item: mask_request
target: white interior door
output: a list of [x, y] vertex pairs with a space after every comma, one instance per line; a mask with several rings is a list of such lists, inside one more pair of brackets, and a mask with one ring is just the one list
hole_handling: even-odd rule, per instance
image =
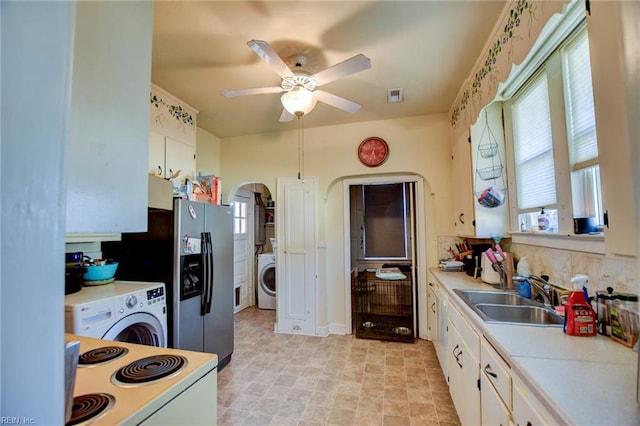
[[233, 210], [234, 222], [234, 314], [249, 306], [255, 304], [253, 284], [253, 252], [252, 248], [254, 243], [253, 238], [254, 233], [253, 229], [254, 225], [254, 198], [253, 193], [242, 190], [238, 190], [234, 198]]
[[305, 177], [304, 181], [294, 178], [279, 178], [277, 183], [276, 222], [276, 238], [278, 242], [276, 254], [276, 270], [278, 286], [276, 332], [317, 335], [317, 322], [316, 243], [316, 177]]

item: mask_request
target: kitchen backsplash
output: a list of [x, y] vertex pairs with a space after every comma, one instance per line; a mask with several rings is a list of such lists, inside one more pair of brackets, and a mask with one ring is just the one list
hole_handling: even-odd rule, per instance
[[[604, 256], [604, 255], [518, 244], [505, 245], [514, 255], [515, 260], [526, 256], [532, 273], [536, 275], [549, 275], [551, 283], [570, 289], [570, 278], [577, 274], [585, 274], [590, 277], [590, 291], [602, 290], [609, 286], [618, 292], [638, 294], [638, 268], [636, 259], [615, 258]], [[448, 251], [450, 247], [455, 247], [455, 243], [463, 240], [454, 236], [438, 236], [438, 259], [448, 258]]]

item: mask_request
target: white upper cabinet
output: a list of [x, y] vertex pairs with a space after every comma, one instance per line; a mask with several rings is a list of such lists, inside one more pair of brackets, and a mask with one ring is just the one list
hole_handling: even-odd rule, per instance
[[607, 215], [608, 223], [604, 228], [605, 234], [605, 246], [607, 254], [626, 255], [636, 256], [637, 252], [637, 225], [636, 221], [637, 213], [634, 201], [634, 193], [632, 167], [638, 165], [633, 163], [630, 149], [631, 137], [638, 137], [629, 133], [630, 121], [637, 121], [638, 117], [630, 116], [626, 105], [637, 93], [626, 89], [634, 76], [626, 73], [625, 64], [632, 59], [625, 57], [621, 20], [621, 2], [591, 2], [591, 13], [587, 18], [595, 110], [603, 203], [603, 208]]
[[153, 2], [77, 2], [74, 54], [66, 162], [67, 180], [66, 233], [104, 233], [145, 231], [147, 224], [147, 174], [145, 168], [147, 160], [149, 121], [149, 94], [151, 63], [153, 20]]
[[[456, 235], [462, 236], [486, 238], [496, 235], [504, 235], [507, 231], [509, 214], [506, 199], [507, 180], [505, 163], [504, 136], [502, 121], [502, 111], [500, 103], [493, 103], [485, 108], [475, 123], [468, 129], [456, 132], [454, 136], [453, 160], [454, 206]], [[485, 203], [493, 207], [482, 206], [478, 201], [482, 193], [489, 188], [493, 188]], [[498, 191], [503, 195], [502, 204], [495, 206], [488, 201]]]
[[188, 105], [157, 86], [152, 85], [150, 95], [150, 107], [149, 124], [150, 128], [149, 141], [148, 173], [161, 177], [169, 178], [179, 171], [180, 181], [187, 178], [192, 180], [196, 178], [196, 118], [198, 111]]
[[189, 146], [167, 136], [164, 136], [152, 130], [149, 135], [149, 157], [148, 170], [149, 174], [169, 179], [175, 173], [179, 172], [180, 179], [188, 178], [193, 180], [196, 176], [196, 163], [195, 159], [196, 152], [194, 146]]
[[[495, 102], [484, 108], [477, 120], [471, 127], [471, 149], [473, 184], [473, 202], [475, 217], [475, 236], [487, 238], [493, 235], [503, 235], [508, 231], [509, 215], [507, 196], [507, 173], [506, 166], [504, 132], [502, 116], [502, 102]], [[492, 188], [489, 195], [483, 198], [484, 206], [478, 200], [488, 188]], [[496, 203], [496, 196], [502, 204]], [[497, 194], [501, 194], [503, 198], [499, 198]]]
[[455, 134], [453, 140], [453, 185], [454, 221], [455, 231], [457, 235], [463, 235], [470, 236], [475, 234], [474, 224], [475, 220], [473, 206], [473, 192], [471, 170], [472, 170], [470, 148], [470, 131], [466, 129]]

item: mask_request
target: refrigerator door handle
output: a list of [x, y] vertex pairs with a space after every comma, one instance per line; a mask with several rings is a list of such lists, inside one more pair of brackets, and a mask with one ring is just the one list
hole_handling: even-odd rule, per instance
[[207, 313], [207, 305], [209, 286], [208, 262], [209, 258], [208, 254], [207, 233], [203, 232], [201, 235], [201, 249], [202, 267], [203, 283], [201, 297], [201, 311], [200, 315], [203, 316]]
[[213, 293], [214, 261], [211, 234], [207, 231], [207, 238], [206, 242], [207, 246], [207, 265], [206, 269], [208, 272], [208, 278], [206, 284], [208, 286], [206, 302], [205, 304], [206, 306], [205, 313], [207, 314], [211, 312], [212, 301]]

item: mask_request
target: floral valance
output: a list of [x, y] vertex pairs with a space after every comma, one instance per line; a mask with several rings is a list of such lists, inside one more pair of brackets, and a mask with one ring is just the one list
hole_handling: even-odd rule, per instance
[[472, 72], [461, 89], [450, 111], [450, 122], [454, 128], [468, 128], [477, 118], [482, 108], [495, 99], [499, 84], [505, 81], [509, 76], [513, 65], [519, 64], [525, 59], [548, 20], [555, 14], [561, 12], [570, 1], [548, 0], [537, 1], [529, 0], [508, 1]]

